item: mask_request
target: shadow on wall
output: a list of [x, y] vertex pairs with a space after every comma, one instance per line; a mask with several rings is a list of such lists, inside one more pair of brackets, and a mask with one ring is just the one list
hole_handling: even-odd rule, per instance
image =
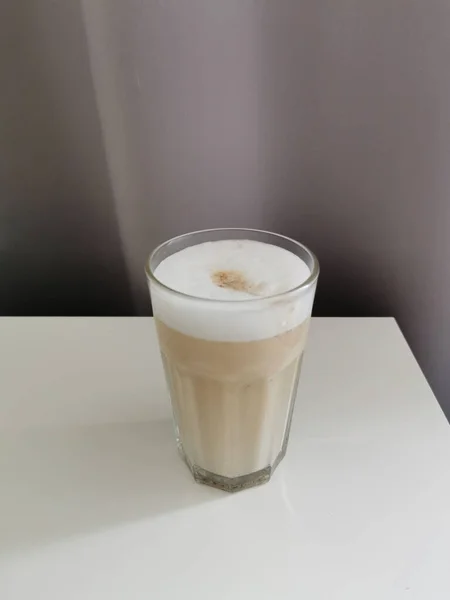
[[300, 225], [294, 222], [281, 227], [284, 234], [300, 240], [313, 250], [319, 258], [321, 270], [313, 312], [314, 316], [393, 316], [395, 309], [395, 297], [387, 276], [379, 265], [361, 247], [346, 236], [347, 216], [332, 214], [331, 210], [315, 211], [309, 212], [308, 208], [316, 207], [321, 204], [320, 199], [312, 194], [312, 200], [305, 202], [299, 218]]
[[84, 34], [78, 2], [55, 2], [51, 0], [32, 0], [28, 2], [5, 0], [0, 8], [0, 70], [2, 74], [2, 93], [0, 97], [1, 145], [2, 161], [0, 168], [1, 221], [0, 226], [0, 257], [2, 268], [0, 315], [118, 315], [132, 312], [127, 280], [105, 163], [87, 59]]
[[[328, 133], [322, 123], [321, 106], [324, 102], [322, 96], [328, 90], [323, 85], [325, 61], [334, 59], [323, 49], [327, 12], [315, 2], [297, 2], [293, 0], [281, 0], [275, 4], [265, 2], [261, 14], [261, 48], [263, 112], [261, 123], [265, 162], [266, 190], [265, 216], [268, 227], [303, 242], [313, 250], [319, 259], [321, 270], [313, 314], [320, 316], [339, 316], [392, 315], [394, 310], [395, 301], [389, 281], [373, 248], [377, 246], [376, 236], [382, 235], [373, 214], [376, 210], [367, 192], [357, 179], [349, 164], [343, 165], [341, 172], [336, 173], [324, 152], [323, 140], [327, 140]], [[365, 222], [375, 226], [376, 231], [367, 233]], [[340, 121], [350, 120], [352, 116], [344, 114]], [[361, 224], [365, 233], [360, 235]], [[331, 14], [337, 11], [330, 6]], [[342, 147], [339, 152], [346, 153]]]

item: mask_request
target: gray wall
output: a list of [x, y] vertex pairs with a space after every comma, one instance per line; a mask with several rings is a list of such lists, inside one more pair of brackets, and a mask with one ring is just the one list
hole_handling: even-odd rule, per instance
[[195, 228], [241, 225], [273, 229], [301, 239], [316, 251], [323, 266], [316, 306], [317, 314], [395, 315], [440, 399], [450, 413], [450, 380], [445, 363], [450, 351], [450, 284], [446, 271], [450, 222], [450, 80], [447, 64], [450, 53], [450, 4], [446, 0], [342, 1], [322, 0], [215, 0], [83, 0], [81, 9], [73, 0], [28, 0], [20, 9], [13, 0], [6, 0], [6, 19], [0, 17], [1, 62], [6, 73], [7, 95], [0, 98], [1, 148], [6, 156], [6, 169], [0, 181], [2, 198], [1, 249], [6, 275], [0, 300], [3, 314], [84, 313], [148, 314], [149, 307], [142, 266], [149, 249], [165, 238]]
[[79, 4], [72, 0], [1, 0], [0, 5], [0, 257], [1, 264], [0, 295], [0, 314], [126, 314], [133, 310], [122, 252], [91, 80], [85, 34]]

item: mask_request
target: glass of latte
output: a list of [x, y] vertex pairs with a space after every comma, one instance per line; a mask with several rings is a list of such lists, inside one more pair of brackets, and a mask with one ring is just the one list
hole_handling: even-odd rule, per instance
[[230, 491], [236, 491], [266, 482], [286, 452], [297, 387], [319, 271], [317, 259], [305, 246], [284, 236], [250, 229], [217, 229], [190, 233], [165, 242], [152, 253], [146, 267], [161, 354], [173, 410], [177, 444], [196, 481]]

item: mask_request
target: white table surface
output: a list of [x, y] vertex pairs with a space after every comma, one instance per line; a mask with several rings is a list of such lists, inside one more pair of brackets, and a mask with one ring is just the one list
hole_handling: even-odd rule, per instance
[[436, 600], [450, 599], [450, 428], [393, 319], [314, 319], [304, 365], [288, 454], [268, 485], [232, 495], [194, 483], [176, 452], [152, 319], [77, 319], [0, 319], [0, 600], [96, 600], [175, 599]]

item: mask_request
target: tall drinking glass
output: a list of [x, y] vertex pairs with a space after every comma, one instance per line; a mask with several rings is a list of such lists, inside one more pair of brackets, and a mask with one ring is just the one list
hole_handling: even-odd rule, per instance
[[[300, 371], [319, 271], [319, 265], [313, 253], [300, 243], [278, 234], [248, 229], [214, 229], [186, 234], [163, 243], [151, 254], [146, 267], [159, 343], [173, 410], [177, 443], [181, 454], [197, 482], [208, 484], [231, 492], [267, 482], [286, 452]], [[250, 240], [284, 249], [301, 259], [306, 265], [310, 275], [299, 285], [281, 293], [236, 300], [210, 299], [180, 292], [162, 283], [155, 274], [159, 265], [170, 256], [192, 246], [221, 240]]]

